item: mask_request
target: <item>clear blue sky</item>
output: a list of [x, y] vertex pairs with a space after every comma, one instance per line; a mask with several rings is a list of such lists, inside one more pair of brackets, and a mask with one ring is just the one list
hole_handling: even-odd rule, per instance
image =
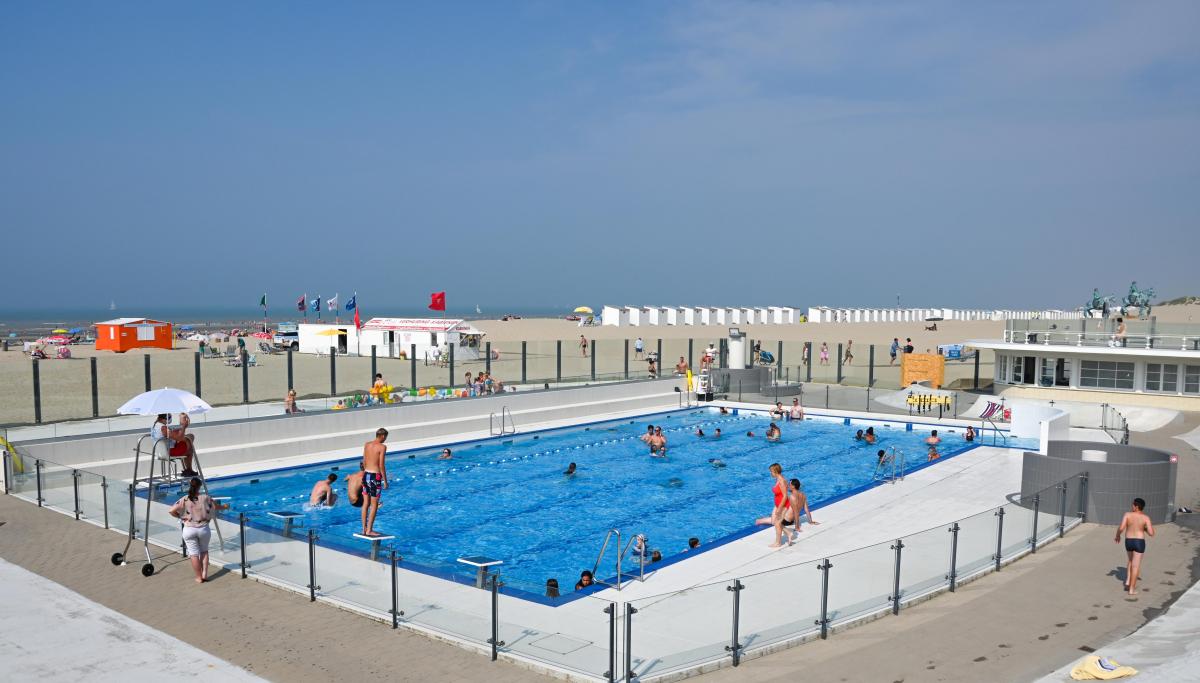
[[452, 304], [479, 303], [489, 309], [602, 303], [891, 305], [899, 291], [912, 304], [1078, 306], [1095, 287], [1122, 294], [1132, 278], [1166, 296], [1200, 293], [1200, 2], [588, 3], [550, 2], [352, 3], [302, 2], [8, 2], [0, 6], [0, 201], [6, 305], [55, 307], [164, 305], [253, 307], [264, 290], [279, 308], [302, 294], [358, 293], [373, 313], [424, 304], [432, 290], [448, 289]]

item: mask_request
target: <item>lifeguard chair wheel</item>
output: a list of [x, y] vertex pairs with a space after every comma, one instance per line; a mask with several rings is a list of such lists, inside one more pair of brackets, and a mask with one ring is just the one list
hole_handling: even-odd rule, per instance
[[124, 555], [120, 552], [116, 552], [111, 557], [111, 561], [114, 566], [121, 566], [124, 562]]
[[143, 576], [148, 577], [152, 576], [155, 570], [154, 565], [147, 563], [142, 566], [141, 572]]

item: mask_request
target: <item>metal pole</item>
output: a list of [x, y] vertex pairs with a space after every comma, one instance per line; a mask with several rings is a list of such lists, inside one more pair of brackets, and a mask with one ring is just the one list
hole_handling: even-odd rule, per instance
[[958, 392], [956, 391], [953, 395], [954, 406], [953, 407], [953, 416], [957, 419], [957, 406]]
[[979, 381], [980, 379], [980, 357], [981, 351], [976, 350], [974, 361], [974, 372], [973, 389], [977, 391], [980, 387]]
[[242, 579], [247, 578], [246, 545], [246, 520], [244, 512], [239, 512], [239, 534], [240, 556], [240, 570]]
[[39, 424], [42, 422], [41, 399], [40, 374], [39, 360], [34, 358], [32, 361], [33, 385], [34, 413], [35, 417], [35, 423]]
[[805, 342], [806, 374], [806, 382], [812, 382], [812, 342]]
[[625, 338], [624, 343], [624, 379], [629, 380], [629, 340]]
[[1087, 472], [1080, 473], [1080, 482], [1078, 508], [1078, 515], [1083, 522], [1086, 522], [1087, 512], [1087, 491], [1089, 476]]
[[316, 592], [318, 587], [315, 582], [315, 545], [316, 535], [314, 529], [308, 529], [308, 536], [309, 566], [309, 576], [310, 602], [315, 602]]
[[79, 489], [79, 471], [74, 469], [72, 471], [73, 494], [74, 500], [74, 516], [76, 520], [80, 520]]
[[449, 387], [453, 388], [455, 384], [454, 364], [455, 356], [454, 350], [455, 348], [455, 344], [449, 344], [449, 359], [448, 363], [449, 377]]
[[286, 363], [287, 367], [287, 385], [289, 391], [293, 390], [294, 386], [293, 359], [293, 352], [290, 346], [287, 349], [287, 359]]
[[731, 586], [727, 586], [727, 591], [733, 592], [732, 617], [732, 631], [731, 644], [725, 647], [726, 651], [731, 652], [732, 656], [732, 662], [735, 667], [740, 664], [740, 652], [741, 646], [739, 642], [740, 593], [745, 587], [740, 581], [740, 579], [736, 579]]
[[894, 579], [892, 601], [892, 611], [894, 615], [898, 615], [901, 600], [900, 589], [900, 579], [902, 550], [904, 546], [902, 539], [897, 539], [896, 543], [890, 547], [895, 550]]
[[1067, 485], [1065, 481], [1059, 483], [1057, 486], [1060, 496], [1059, 522], [1058, 526], [1059, 530], [1059, 537], [1062, 538], [1065, 534], [1065, 521], [1066, 507]]
[[242, 383], [243, 395], [243, 403], [249, 403], [248, 377], [248, 369], [249, 365], [248, 360], [248, 353], [246, 349], [241, 349], [241, 356]]
[[40, 508], [43, 504], [42, 489], [42, 472], [43, 464], [40, 459], [35, 462], [37, 497], [37, 503]]
[[871, 344], [869, 347], [869, 363], [868, 386], [869, 387], [873, 386], [874, 382], [875, 358], [875, 345]]
[[371, 372], [368, 386], [373, 386], [375, 375], [378, 374], [377, 365], [377, 347], [373, 343], [371, 346]]
[[955, 592], [957, 580], [956, 563], [958, 539], [960, 528], [958, 522], [954, 522], [948, 530], [952, 535], [950, 562], [950, 567], [948, 576], [949, 582], [949, 592]]
[[398, 608], [398, 577], [397, 564], [398, 560], [396, 551], [393, 548], [390, 553], [391, 571], [391, 603], [392, 629], [398, 629], [398, 617], [404, 614]]
[[656, 349], [657, 356], [656, 365], [658, 368], [658, 376], [663, 376], [663, 341], [661, 337], [657, 341], [657, 351]]
[[[97, 359], [94, 356], [89, 358], [91, 386], [92, 412], [94, 418], [99, 417], [98, 386]], [[196, 356], [197, 378], [199, 377], [199, 355], [197, 352]], [[199, 396], [198, 384], [197, 386], [197, 396]]]
[[1033, 502], [1033, 513], [1031, 533], [1030, 539], [1031, 553], [1036, 553], [1037, 545], [1037, 528], [1040, 504], [1040, 493], [1034, 495]]
[[616, 608], [615, 603], [610, 602], [602, 611], [608, 615], [609, 627], [609, 656], [608, 669], [605, 673], [605, 678], [608, 683], [614, 683], [616, 674], [617, 657], [616, 646]]
[[330, 396], [336, 395], [336, 347], [330, 346]]
[[866, 389], [866, 404], [865, 408], [866, 412], [870, 412], [870, 392], [871, 388], [869, 385]]
[[521, 341], [521, 381], [523, 385], [527, 382], [527, 341]]
[[490, 377], [491, 369], [492, 357], [491, 342], [485, 342], [485, 371]]
[[826, 384], [826, 389], [825, 394], [826, 392], [825, 408], [828, 409], [830, 405], [830, 386]]
[[783, 368], [783, 352], [784, 348], [783, 341], [781, 340], [777, 342], [776, 368]]
[[562, 378], [562, 340], [556, 340], [556, 382], [561, 384]]
[[417, 388], [417, 376], [416, 353], [416, 347], [415, 343], [410, 345], [409, 355], [411, 379], [410, 388]]
[[640, 611], [634, 607], [629, 603], [625, 603], [625, 679], [627, 683], [632, 683], [635, 677], [633, 670], [632, 657], [632, 616]]
[[1005, 512], [1003, 507], [1000, 507], [995, 514], [997, 518], [997, 531], [996, 552], [994, 557], [995, 563], [995, 570], [999, 571], [1001, 567], [1002, 555], [1003, 524]]
[[110, 527], [109, 520], [107, 496], [108, 487], [107, 478], [103, 476], [102, 478], [101, 484], [102, 496], [104, 528], [107, 529]]
[[590, 340], [591, 352], [590, 366], [591, 380], [596, 381], [596, 340]]
[[828, 636], [828, 624], [829, 626], [828, 611], [829, 579], [829, 571], [832, 565], [827, 558], [821, 561], [816, 568], [822, 572], [821, 587], [820, 612], [819, 618], [815, 623], [820, 626], [820, 639], [825, 640]]
[[689, 337], [688, 342], [688, 355], [687, 360], [688, 366], [690, 369], [693, 365], [694, 353], [693, 346], [694, 348], [694, 339]]
[[9, 457], [7, 449], [0, 449], [0, 462], [2, 462], [3, 470], [2, 472], [4, 484], [4, 494], [7, 495], [10, 493], [10, 480]]
[[144, 354], [144, 370], [145, 390], [150, 391], [152, 387], [151, 380], [151, 360], [149, 354]]
[[837, 364], [836, 381], [840, 384], [843, 380], [843, 347], [842, 343], [838, 343], [837, 354]]
[[491, 574], [491, 636], [487, 641], [491, 646], [491, 661], [496, 661], [498, 651], [498, 647], [503, 646], [505, 643], [499, 640], [498, 593], [498, 574]]

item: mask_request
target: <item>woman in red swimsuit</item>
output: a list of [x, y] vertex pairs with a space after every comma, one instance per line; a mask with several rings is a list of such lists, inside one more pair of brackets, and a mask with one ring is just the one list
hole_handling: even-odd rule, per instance
[[782, 473], [782, 466], [778, 463], [773, 463], [769, 469], [775, 481], [772, 491], [774, 499], [774, 506], [771, 516], [757, 519], [754, 524], [769, 524], [775, 526], [775, 542], [768, 547], [774, 548], [782, 547], [784, 511], [790, 507], [790, 502], [787, 495], [787, 482]]

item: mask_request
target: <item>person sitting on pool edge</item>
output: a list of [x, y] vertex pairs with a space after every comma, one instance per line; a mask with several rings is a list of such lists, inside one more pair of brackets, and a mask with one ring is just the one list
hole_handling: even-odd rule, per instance
[[766, 439], [769, 441], [776, 442], [780, 441], [781, 435], [781, 430], [773, 421], [769, 426], [766, 432]]
[[313, 487], [310, 496], [309, 507], [315, 507], [320, 506], [331, 507], [335, 504], [337, 497], [331, 486], [338, 478], [337, 473], [330, 473], [327, 478], [316, 483]]
[[594, 581], [592, 572], [588, 570], [583, 570], [579, 580], [575, 586], [575, 590], [578, 591], [591, 587]]

